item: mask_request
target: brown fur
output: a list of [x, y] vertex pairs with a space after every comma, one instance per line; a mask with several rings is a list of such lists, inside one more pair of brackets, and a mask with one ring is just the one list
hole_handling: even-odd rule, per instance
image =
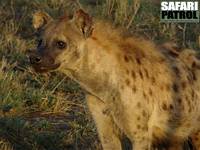
[[[123, 132], [129, 138], [134, 145], [134, 149], [139, 150], [148, 150], [163, 147], [170, 149], [180, 149], [184, 140], [200, 129], [199, 123], [200, 111], [200, 82], [198, 66], [199, 61], [194, 56], [190, 57], [188, 53], [176, 52], [176, 57], [172, 56], [167, 53], [160, 50], [161, 48], [146, 40], [132, 37], [125, 37], [118, 31], [112, 28], [112, 26], [100, 21], [93, 23], [85, 12], [79, 11], [72, 20], [56, 20], [48, 22], [43, 27], [43, 31], [41, 36], [44, 42], [43, 45], [36, 54], [41, 60], [33, 63], [35, 69], [41, 71], [47, 71], [52, 65], [59, 64], [56, 69], [65, 73], [80, 84], [84, 88], [90, 93], [87, 96], [87, 103], [95, 121], [104, 150], [121, 150], [120, 138]], [[56, 48], [57, 41], [63, 41], [67, 46], [63, 49]], [[33, 61], [36, 56], [30, 56]], [[51, 63], [44, 60], [52, 60]], [[166, 47], [167, 51], [171, 49]]]

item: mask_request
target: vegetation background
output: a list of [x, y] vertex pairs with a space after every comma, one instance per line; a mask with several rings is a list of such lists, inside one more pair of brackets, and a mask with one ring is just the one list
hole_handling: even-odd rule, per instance
[[0, 150], [94, 150], [98, 150], [102, 149], [98, 140], [95, 127], [87, 108], [84, 95], [85, 91], [79, 87], [79, 85], [69, 79], [62, 74], [58, 73], [54, 73], [43, 75], [34, 73], [29, 65], [26, 53], [27, 50], [35, 47], [37, 39], [35, 39], [35, 33], [32, 27], [31, 22], [32, 13], [38, 10], [46, 11], [54, 17], [66, 14], [71, 15], [77, 8], [82, 8], [91, 14], [95, 18], [103, 19], [111, 22], [114, 26], [124, 28], [124, 31], [129, 35], [143, 36], [147, 39], [152, 40], [157, 43], [161, 43], [165, 41], [173, 41], [177, 43], [182, 47], [189, 47], [198, 50], [200, 45], [199, 30], [200, 32], [200, 24], [195, 24], [161, 23], [159, 18], [160, 4], [159, 0], [67, 0], [0, 0]]

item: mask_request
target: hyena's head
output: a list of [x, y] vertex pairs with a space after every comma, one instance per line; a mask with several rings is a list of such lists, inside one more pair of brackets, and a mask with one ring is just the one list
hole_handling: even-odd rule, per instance
[[55, 20], [47, 14], [43, 12], [36, 12], [33, 16], [33, 27], [37, 30], [39, 37], [39, 41], [36, 49], [30, 53], [29, 58], [30, 56], [30, 61], [34, 69], [38, 72], [45, 72], [61, 68], [64, 66], [69, 68], [73, 66], [80, 58], [82, 53], [80, 48], [82, 42], [88, 38], [92, 34], [93, 26], [91, 17], [82, 10], [79, 10], [74, 13], [72, 20], [65, 16]]

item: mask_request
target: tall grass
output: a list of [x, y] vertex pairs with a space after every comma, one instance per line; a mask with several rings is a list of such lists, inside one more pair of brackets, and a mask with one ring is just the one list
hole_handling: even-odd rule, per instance
[[[0, 1], [0, 12], [1, 16], [0, 21], [0, 101], [0, 138], [0, 150], [17, 149], [17, 150], [28, 149], [36, 149], [40, 150], [47, 149], [57, 150], [62, 149], [71, 149], [83, 147], [90, 149], [95, 149], [100, 145], [96, 142], [96, 134], [94, 126], [86, 109], [84, 98], [84, 93], [77, 84], [72, 81], [61, 74], [57, 73], [42, 75], [35, 74], [29, 64], [26, 54], [26, 50], [31, 49], [35, 47], [35, 40], [34, 31], [31, 25], [31, 14], [38, 10], [46, 11], [55, 17], [72, 11], [76, 9], [77, 4], [72, 1], [56, 0], [35, 0], [31, 1], [27, 0], [10, 0], [6, 1]], [[88, 144], [93, 141], [97, 144], [92, 145]]]
[[103, 12], [105, 16], [111, 16], [112, 19], [114, 19], [114, 21], [116, 24], [120, 24], [122, 26], [126, 27], [128, 29], [131, 25], [134, 20], [137, 13], [140, 7], [140, 0], [127, 0], [123, 1], [119, 0], [106, 0], [103, 7], [104, 11], [105, 12]]
[[160, 8], [159, 1], [155, 0], [103, 0], [101, 5], [96, 14], [100, 15], [103, 18], [110, 19], [116, 25], [128, 29], [128, 32], [135, 35], [142, 36], [146, 38], [154, 41], [158, 43], [161, 43], [165, 41], [172, 41], [177, 43], [183, 47], [188, 47], [198, 49], [200, 48], [198, 43], [199, 35], [200, 31], [199, 24], [187, 23], [184, 24], [180, 23], [160, 23]]

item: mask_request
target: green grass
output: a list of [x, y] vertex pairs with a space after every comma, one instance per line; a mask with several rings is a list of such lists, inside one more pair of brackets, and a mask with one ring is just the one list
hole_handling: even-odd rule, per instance
[[190, 47], [198, 48], [196, 40], [199, 35], [199, 24], [188, 24], [185, 33], [185, 40], [183, 43], [183, 24], [161, 24], [159, 21], [159, 7], [145, 0], [141, 1], [140, 6], [137, 12], [133, 6], [135, 1], [129, 0], [125, 1], [115, 0], [96, 0], [96, 3], [91, 3], [91, 0], [80, 0], [80, 4], [70, 0], [1, 0], [0, 3], [0, 83], [0, 150], [9, 150], [13, 149], [20, 150], [64, 150], [77, 149], [86, 150], [101, 149], [97, 136], [96, 129], [87, 108], [85, 101], [84, 90], [77, 84], [62, 74], [58, 73], [52, 73], [44, 75], [37, 74], [33, 72], [30, 66], [26, 55], [26, 51], [35, 47], [35, 33], [31, 25], [31, 14], [38, 10], [46, 11], [54, 17], [66, 14], [72, 15], [72, 12], [81, 6], [87, 10], [95, 17], [113, 22], [117, 26], [122, 26], [130, 34], [136, 34], [152, 40], [158, 43], [167, 40], [172, 40]]

